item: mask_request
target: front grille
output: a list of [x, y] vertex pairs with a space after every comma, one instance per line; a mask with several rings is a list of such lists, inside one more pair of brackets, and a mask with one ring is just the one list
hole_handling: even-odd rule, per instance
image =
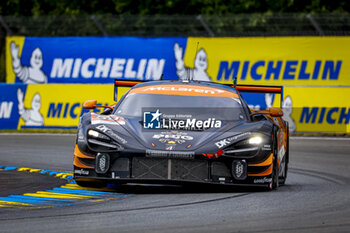
[[231, 177], [231, 173], [230, 170], [224, 163], [220, 162], [212, 162], [211, 167], [212, 165], [212, 171], [211, 169], [212, 176], [227, 177]]
[[195, 161], [177, 160], [173, 159], [172, 161], [171, 159], [171, 179], [184, 180], [203, 181], [207, 181], [208, 179], [208, 162], [206, 161]]
[[132, 177], [135, 178], [148, 178], [163, 179], [167, 179], [168, 175], [168, 163], [167, 159], [142, 158], [134, 157], [132, 163]]
[[208, 181], [208, 162], [199, 160], [189, 160], [171, 159], [161, 158], [157, 159], [153, 158], [142, 158], [134, 157], [132, 161], [132, 177], [135, 178], [160, 179], [186, 180], [193, 181]]

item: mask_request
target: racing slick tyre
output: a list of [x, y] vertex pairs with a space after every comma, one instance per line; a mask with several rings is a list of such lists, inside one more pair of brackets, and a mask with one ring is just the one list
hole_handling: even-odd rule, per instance
[[277, 134], [278, 133], [274, 133], [273, 153], [273, 160], [272, 167], [273, 165], [272, 172], [272, 176], [271, 174], [272, 179], [271, 183], [269, 185], [269, 190], [273, 190], [278, 189], [279, 185], [279, 171], [278, 164], [277, 159], [278, 161], [277, 137], [276, 138]]
[[[284, 185], [286, 181], [288, 172], [289, 155], [289, 128], [287, 131], [287, 136], [286, 149], [286, 153], [282, 163], [281, 166], [282, 169], [281, 174], [279, 178], [279, 183], [280, 185]], [[288, 125], [287, 126], [288, 128]]]
[[272, 180], [272, 185], [271, 189], [274, 190], [278, 189], [279, 185], [279, 171], [277, 161], [277, 155], [274, 155], [273, 159], [273, 163]]
[[76, 181], [76, 182], [79, 186], [91, 188], [101, 188], [106, 187], [107, 184], [103, 182], [97, 182], [81, 181]]

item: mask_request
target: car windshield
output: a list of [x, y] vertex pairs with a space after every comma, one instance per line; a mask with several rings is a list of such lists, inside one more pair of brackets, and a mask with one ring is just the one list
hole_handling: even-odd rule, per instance
[[173, 113], [190, 114], [196, 116], [200, 116], [204, 118], [209, 117], [216, 117], [217, 120], [220, 116], [222, 120], [228, 120], [233, 121], [246, 119], [240, 100], [232, 97], [219, 97], [197, 96], [175, 95], [147, 94], [131, 93], [124, 98], [122, 102], [116, 110], [114, 114], [126, 117], [141, 117], [144, 111], [151, 109], [164, 109], [168, 112]]

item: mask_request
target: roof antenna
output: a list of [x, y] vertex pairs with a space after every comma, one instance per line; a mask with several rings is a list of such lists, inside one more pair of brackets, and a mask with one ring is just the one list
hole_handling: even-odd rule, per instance
[[237, 84], [237, 77], [235, 77], [233, 81], [233, 87], [236, 88]]

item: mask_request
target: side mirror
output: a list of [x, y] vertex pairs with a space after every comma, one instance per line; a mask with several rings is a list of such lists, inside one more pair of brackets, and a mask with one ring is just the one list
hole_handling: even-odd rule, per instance
[[280, 108], [276, 108], [272, 107], [273, 108], [269, 108], [269, 112], [270, 116], [275, 117], [281, 117], [283, 116], [283, 112]]
[[84, 102], [83, 107], [85, 109], [95, 109], [97, 105], [97, 100], [88, 100]]

